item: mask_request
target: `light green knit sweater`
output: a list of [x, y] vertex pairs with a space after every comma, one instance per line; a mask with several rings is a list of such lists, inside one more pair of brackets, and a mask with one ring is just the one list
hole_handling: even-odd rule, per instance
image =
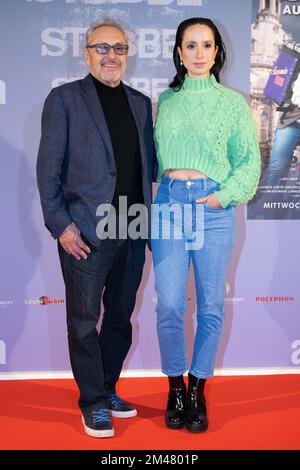
[[213, 75], [207, 78], [197, 79], [190, 78], [186, 75], [184, 83], [180, 91], [176, 92], [172, 89], [168, 89], [161, 94], [158, 102], [158, 114], [155, 127], [155, 141], [159, 166], [158, 173], [158, 181], [167, 169], [194, 169], [200, 171], [210, 178], [220, 183], [220, 190], [215, 193], [222, 206], [235, 205], [246, 202], [254, 195], [257, 187], [260, 173], [260, 155], [255, 124], [246, 100], [238, 93], [219, 84]]

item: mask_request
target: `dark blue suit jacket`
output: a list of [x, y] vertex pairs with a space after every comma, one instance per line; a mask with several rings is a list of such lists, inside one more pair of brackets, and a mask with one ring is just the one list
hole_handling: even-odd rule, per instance
[[[52, 90], [45, 101], [42, 117], [42, 131], [37, 164], [37, 177], [45, 223], [54, 238], [58, 237], [71, 222], [75, 222], [82, 234], [94, 245], [99, 245], [100, 241], [96, 234], [97, 219], [96, 210], [99, 204], [111, 202], [114, 194], [116, 179], [116, 169], [112, 145], [106, 122], [91, 75], [87, 75], [84, 79], [62, 85]], [[148, 97], [124, 84], [126, 94], [137, 128], [140, 147], [144, 201], [150, 216], [152, 196], [152, 183], [155, 177], [155, 154], [153, 142], [153, 133], [151, 101]]]

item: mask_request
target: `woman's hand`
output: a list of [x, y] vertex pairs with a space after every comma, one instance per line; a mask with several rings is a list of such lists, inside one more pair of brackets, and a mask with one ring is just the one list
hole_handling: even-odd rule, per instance
[[203, 203], [211, 207], [218, 208], [222, 208], [222, 207], [218, 200], [216, 195], [213, 193], [211, 194], [208, 195], [208, 196], [197, 199], [196, 200], [197, 203]]

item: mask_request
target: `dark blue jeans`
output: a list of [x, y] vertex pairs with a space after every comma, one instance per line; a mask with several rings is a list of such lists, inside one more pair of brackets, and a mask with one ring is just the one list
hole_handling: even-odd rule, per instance
[[[67, 325], [69, 349], [71, 364], [75, 380], [80, 390], [79, 407], [83, 410], [96, 407], [106, 408], [108, 404], [107, 397], [108, 393], [113, 392], [121, 371], [123, 362], [131, 345], [132, 339], [132, 329], [130, 318], [135, 306], [136, 293], [140, 284], [145, 258], [145, 240], [127, 240], [104, 240], [100, 246], [96, 248], [85, 241], [89, 245], [91, 252], [86, 260], [78, 260], [65, 252], [58, 242], [58, 249], [66, 290]], [[101, 299], [103, 302], [104, 310], [100, 333], [95, 329], [100, 317]]]

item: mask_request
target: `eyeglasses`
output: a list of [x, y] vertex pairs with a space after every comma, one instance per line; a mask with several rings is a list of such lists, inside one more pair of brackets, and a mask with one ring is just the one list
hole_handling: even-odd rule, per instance
[[95, 48], [97, 53], [100, 54], [104, 55], [108, 54], [112, 47], [116, 55], [123, 55], [127, 54], [129, 47], [128, 45], [119, 43], [112, 45], [106, 43], [103, 43], [99, 44], [87, 45], [86, 48]]

